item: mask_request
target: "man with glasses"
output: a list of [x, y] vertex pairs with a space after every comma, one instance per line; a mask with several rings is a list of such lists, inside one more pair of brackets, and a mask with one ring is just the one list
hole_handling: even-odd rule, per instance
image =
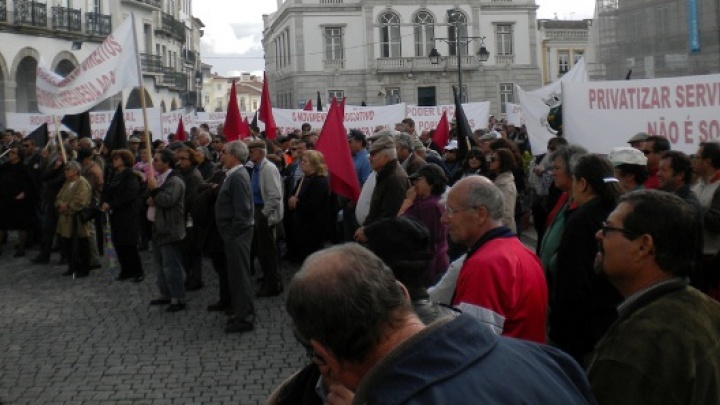
[[470, 176], [457, 182], [448, 194], [445, 211], [441, 220], [447, 227], [451, 240], [468, 248], [467, 257], [459, 273], [452, 305], [462, 311], [478, 318], [493, 328], [497, 334], [543, 343], [546, 339], [546, 322], [548, 295], [546, 281], [539, 258], [521, 243], [510, 229], [502, 225], [503, 207], [503, 194], [489, 179], [482, 176]]
[[662, 153], [671, 149], [668, 139], [657, 135], [653, 135], [648, 137], [643, 143], [642, 150], [643, 154], [647, 157], [647, 161], [648, 177], [643, 184], [645, 189], [658, 189], [660, 184], [658, 174], [660, 159]]
[[211, 154], [212, 162], [218, 164], [218, 166], [222, 166], [221, 159], [220, 155], [226, 142], [226, 138], [222, 135], [215, 135], [212, 141], [212, 145]]
[[596, 236], [599, 243], [599, 252], [596, 258], [596, 269], [604, 274], [625, 299], [618, 309], [618, 319], [598, 344], [588, 370], [588, 377], [599, 404], [717, 404], [720, 397], [720, 358], [718, 346], [720, 339], [720, 304], [688, 285], [687, 277], [694, 267], [696, 238], [694, 209], [680, 198], [670, 193], [651, 190], [641, 190], [624, 195]]

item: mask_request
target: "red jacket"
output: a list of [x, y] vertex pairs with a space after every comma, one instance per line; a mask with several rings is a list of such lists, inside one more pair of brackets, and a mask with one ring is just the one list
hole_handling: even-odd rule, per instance
[[514, 236], [492, 239], [485, 243], [467, 258], [459, 274], [453, 304], [461, 310], [484, 320], [503, 335], [542, 343], [546, 343], [546, 325], [548, 294], [546, 281], [539, 258]]

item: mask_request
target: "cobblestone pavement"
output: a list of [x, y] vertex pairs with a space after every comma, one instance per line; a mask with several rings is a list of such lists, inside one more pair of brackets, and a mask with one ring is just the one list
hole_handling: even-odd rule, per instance
[[[289, 318], [284, 309], [284, 295], [256, 300], [257, 318], [255, 331], [241, 335], [224, 333], [226, 316], [222, 313], [206, 311], [206, 305], [217, 301], [217, 278], [208, 260], [203, 261], [204, 289], [188, 293], [188, 310], [177, 313], [166, 313], [163, 307], [149, 307], [148, 302], [156, 296], [154, 269], [149, 252], [141, 255], [147, 276], [142, 283], [112, 282], [107, 270], [94, 270], [88, 278], [74, 279], [60, 275], [67, 267], [57, 266], [58, 254], [53, 255], [51, 265], [36, 265], [29, 262], [37, 252], [30, 250], [25, 258], [12, 259], [12, 238], [4, 247], [0, 260], [0, 404], [262, 404], [273, 388], [305, 363], [305, 353], [292, 335]], [[285, 265], [284, 276], [286, 281], [298, 267]]]

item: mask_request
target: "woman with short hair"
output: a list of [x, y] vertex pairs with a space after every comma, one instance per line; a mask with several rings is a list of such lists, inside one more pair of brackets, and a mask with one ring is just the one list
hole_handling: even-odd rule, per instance
[[309, 255], [323, 248], [325, 237], [325, 227], [329, 198], [328, 170], [322, 153], [314, 150], [309, 150], [304, 152], [300, 162], [300, 168], [304, 174], [288, 201], [288, 205], [293, 217], [293, 224], [297, 235], [296, 244], [298, 248], [299, 260], [303, 260]]
[[119, 281], [131, 279], [135, 282], [141, 282], [144, 278], [144, 273], [137, 246], [139, 241], [140, 224], [137, 220], [140, 209], [139, 193], [141, 180], [139, 175], [133, 170], [134, 156], [129, 150], [122, 149], [111, 152], [111, 165], [112, 169], [105, 186], [101, 200], [100, 209], [109, 214], [112, 239], [120, 267], [120, 272], [114, 280]]
[[491, 176], [495, 185], [499, 188], [503, 195], [503, 202], [504, 206], [502, 219], [502, 223], [514, 232], [517, 232], [515, 217], [515, 208], [517, 196], [517, 190], [513, 173], [516, 167], [515, 160], [511, 151], [507, 149], [502, 148], [493, 151], [490, 160], [489, 168]]
[[66, 180], [58, 194], [54, 205], [59, 214], [57, 232], [61, 239], [65, 254], [68, 260], [68, 270], [63, 275], [79, 277], [87, 277], [89, 273], [89, 238], [91, 221], [85, 222], [81, 221], [79, 213], [89, 206], [92, 194], [92, 190], [88, 181], [80, 175], [81, 165], [76, 161], [68, 161], [65, 166], [64, 171]]

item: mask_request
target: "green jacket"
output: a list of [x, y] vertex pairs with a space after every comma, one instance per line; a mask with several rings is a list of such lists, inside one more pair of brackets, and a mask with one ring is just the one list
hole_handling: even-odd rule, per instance
[[652, 289], [621, 309], [619, 317], [596, 347], [595, 355], [588, 370], [588, 377], [599, 404], [621, 405], [626, 404], [692, 404], [703, 405], [720, 404], [720, 304], [688, 285], [686, 280], [675, 280]]

